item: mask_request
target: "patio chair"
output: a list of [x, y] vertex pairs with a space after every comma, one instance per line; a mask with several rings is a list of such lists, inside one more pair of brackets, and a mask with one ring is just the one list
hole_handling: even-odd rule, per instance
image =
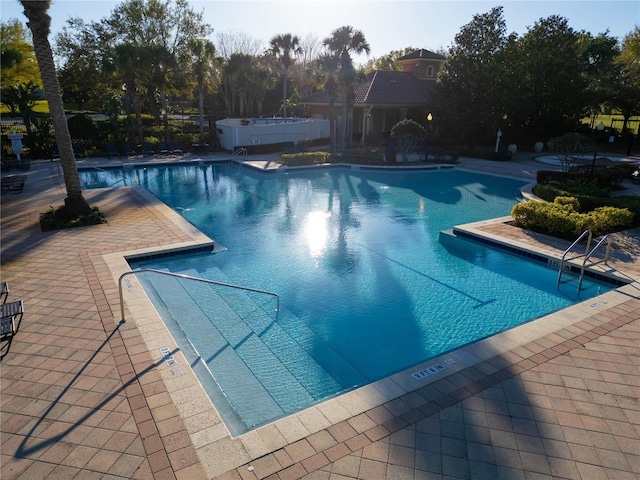
[[164, 142], [159, 142], [157, 145], [157, 147], [158, 153], [163, 154], [169, 154], [170, 152], [170, 150], [169, 150]]
[[0, 341], [5, 343], [0, 349], [0, 361], [8, 354], [12, 342], [19, 329], [22, 319], [24, 311], [23, 302], [19, 300], [0, 305]]
[[27, 177], [26, 175], [6, 175], [1, 178], [1, 188], [9, 193], [21, 193], [24, 187]]
[[6, 300], [8, 296], [9, 292], [9, 288], [7, 282], [0, 282], [0, 297], [2, 300], [2, 304], [6, 303]]
[[172, 154], [182, 154], [184, 150], [180, 149], [180, 148], [175, 140], [170, 140], [172, 141], [169, 141], [167, 146]]

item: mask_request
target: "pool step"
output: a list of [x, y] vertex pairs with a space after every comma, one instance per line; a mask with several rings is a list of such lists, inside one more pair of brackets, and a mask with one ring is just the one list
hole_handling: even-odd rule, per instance
[[[297, 343], [311, 357], [313, 362], [330, 374], [331, 378], [340, 385], [336, 388], [323, 382], [319, 382], [312, 376], [312, 384], [306, 387], [318, 398], [326, 398], [328, 393], [330, 395], [355, 385], [367, 384], [370, 380], [359, 371], [341, 354], [320, 335], [307, 325], [305, 321], [286, 308], [286, 301], [282, 301], [277, 320], [279, 327], [283, 329], [287, 336]], [[232, 261], [225, 259], [224, 263], [217, 262], [227, 281], [249, 285], [253, 284], [254, 280], [250, 278], [246, 271]], [[302, 372], [300, 376], [309, 377], [309, 373]], [[210, 272], [203, 273], [209, 278]]]
[[[239, 344], [243, 335], [247, 338], [243, 346], [251, 345], [250, 336], [242, 327], [243, 321], [222, 301], [216, 302], [217, 316], [227, 318], [230, 327], [223, 333], [208, 314], [203, 311], [191, 295], [176, 278], [156, 275], [151, 278], [151, 283], [157, 295], [156, 303], [160, 298], [166, 309], [158, 308], [171, 332], [179, 331], [196, 350], [201, 359], [207, 366], [218, 386], [246, 427], [251, 427], [266, 416], [277, 418], [285, 412], [273, 398], [243, 356], [244, 350], [233, 348], [232, 343]], [[258, 395], [261, 401], [258, 409], [249, 400]], [[190, 345], [179, 345], [182, 350], [188, 349]], [[215, 296], [215, 292], [208, 292], [209, 297]], [[177, 342], [180, 335], [173, 334]]]
[[[180, 329], [199, 352], [219, 386], [247, 427], [251, 427], [265, 418], [275, 418], [307, 406], [316, 400], [338, 392], [344, 389], [275, 321], [283, 315], [289, 317], [294, 316], [288, 311], [275, 312], [275, 300], [269, 296], [198, 282], [151, 274], [148, 277], [174, 325]], [[229, 283], [238, 283], [228, 278], [222, 271], [213, 272], [209, 271], [206, 277]], [[203, 276], [198, 270], [185, 268], [180, 273], [199, 277]], [[329, 348], [316, 338], [316, 346], [320, 346], [321, 351]], [[256, 407], [255, 398], [260, 398], [260, 406]]]

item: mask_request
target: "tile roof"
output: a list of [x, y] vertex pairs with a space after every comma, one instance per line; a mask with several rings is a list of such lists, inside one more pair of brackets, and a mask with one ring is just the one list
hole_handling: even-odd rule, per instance
[[[355, 90], [356, 98], [355, 105], [367, 104], [408, 105], [414, 104], [424, 105], [430, 99], [435, 83], [432, 79], [428, 80], [418, 78], [412, 73], [395, 71], [376, 71], [367, 81], [357, 86]], [[302, 99], [300, 103], [311, 104], [329, 104], [329, 99], [326, 92], [320, 91]], [[342, 99], [339, 95], [335, 104], [340, 104]]]
[[431, 51], [424, 49], [420, 49], [398, 58], [398, 61], [419, 59], [442, 60], [446, 58], [441, 55]]

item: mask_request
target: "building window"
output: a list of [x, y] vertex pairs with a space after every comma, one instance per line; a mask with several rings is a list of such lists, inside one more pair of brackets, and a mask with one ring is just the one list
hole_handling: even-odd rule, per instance
[[434, 73], [434, 69], [433, 66], [429, 65], [427, 68], [426, 73], [427, 77], [433, 77]]

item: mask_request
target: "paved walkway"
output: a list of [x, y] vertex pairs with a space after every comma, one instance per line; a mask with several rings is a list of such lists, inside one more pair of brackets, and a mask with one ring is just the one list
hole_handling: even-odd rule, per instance
[[[10, 284], [9, 300], [23, 299], [26, 313], [18, 334], [1, 364], [1, 478], [6, 479], [205, 479], [423, 479], [634, 479], [640, 477], [640, 292], [637, 282], [587, 302], [429, 362], [444, 365], [444, 370], [419, 382], [402, 373], [234, 439], [229, 436], [186, 373], [170, 368], [157, 347], [171, 341], [156, 332], [158, 321], [143, 302], [127, 302], [126, 322], [121, 322], [117, 278], [127, 268], [122, 256], [161, 250], [193, 248], [210, 245], [210, 240], [138, 187], [86, 191], [86, 197], [106, 214], [108, 224], [56, 232], [40, 233], [38, 214], [63, 202], [64, 191], [57, 163], [43, 162], [31, 168], [23, 194], [2, 196], [2, 279]], [[540, 165], [526, 157], [502, 164], [463, 158], [461, 167], [533, 179]], [[543, 236], [535, 236], [493, 221], [477, 230], [558, 255], [558, 246]], [[617, 252], [611, 266], [632, 279], [638, 280], [637, 231], [624, 237], [628, 248]], [[179, 363], [184, 361], [180, 352], [172, 350]]]

